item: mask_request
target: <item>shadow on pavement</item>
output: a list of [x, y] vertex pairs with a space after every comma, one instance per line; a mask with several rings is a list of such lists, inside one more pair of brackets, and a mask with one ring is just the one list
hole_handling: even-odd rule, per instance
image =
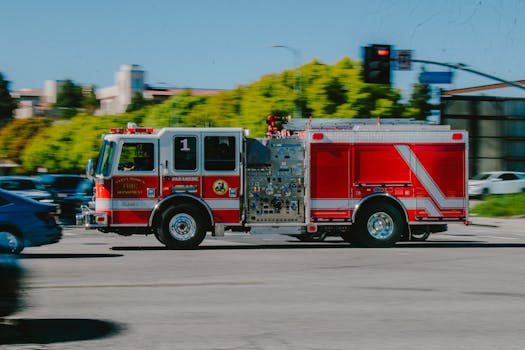
[[0, 344], [48, 344], [62, 342], [80, 341], [98, 339], [113, 336], [123, 331], [124, 327], [116, 323], [108, 321], [92, 319], [11, 319], [6, 322], [0, 324]]
[[[193, 250], [199, 251], [214, 250], [250, 250], [273, 249], [284, 250], [321, 248], [328, 249], [372, 249], [353, 246], [344, 242], [328, 242], [324, 243], [308, 243], [256, 244], [242, 245], [232, 244], [210, 245], [200, 246]], [[376, 248], [379, 249], [414, 248], [525, 248], [525, 243], [489, 243], [485, 241], [457, 241], [436, 241], [414, 242], [401, 242], [390, 248]], [[115, 246], [110, 248], [112, 251], [161, 251], [170, 249], [160, 246]]]
[[98, 253], [85, 253], [79, 254], [57, 253], [48, 253], [50, 254], [42, 253], [31, 253], [27, 254], [21, 254], [17, 257], [20, 259], [58, 259], [81, 258], [107, 258], [122, 257], [122, 254]]
[[[329, 243], [319, 243], [311, 244], [313, 243], [273, 244], [251, 244], [247, 245], [227, 244], [223, 244], [215, 246], [211, 245], [200, 246], [194, 249], [189, 250], [237, 250], [282, 249], [300, 249], [323, 248], [353, 248], [348, 244], [344, 244], [344, 242], [331, 242]], [[153, 251], [170, 250], [169, 248], [158, 246], [116, 246], [109, 249], [116, 251], [138, 251], [142, 250], [147, 251]]]

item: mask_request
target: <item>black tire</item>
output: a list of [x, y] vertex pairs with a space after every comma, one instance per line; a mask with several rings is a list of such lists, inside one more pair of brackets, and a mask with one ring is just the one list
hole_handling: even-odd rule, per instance
[[411, 241], [426, 241], [430, 235], [432, 233], [429, 231], [423, 231], [425, 232], [412, 233], [411, 236]]
[[164, 245], [166, 245], [165, 241], [162, 234], [161, 233], [162, 230], [160, 229], [156, 229], [158, 230], [154, 230], [154, 235], [158, 241]]
[[296, 238], [302, 242], [321, 242], [325, 240], [328, 234], [324, 233], [301, 233], [303, 234], [295, 235]]
[[360, 246], [374, 248], [390, 247], [400, 240], [406, 230], [407, 226], [402, 214], [398, 208], [391, 204], [386, 202], [377, 202], [366, 205], [360, 209], [357, 216], [355, 237], [353, 237], [354, 243]]
[[23, 240], [15, 233], [11, 229], [5, 228], [0, 228], [0, 252], [4, 253], [13, 254], [18, 254], [24, 249]]
[[209, 226], [204, 216], [198, 209], [190, 205], [184, 204], [180, 204], [166, 210], [162, 215], [161, 223], [158, 228], [158, 236], [159, 241], [171, 249], [194, 249], [203, 241], [206, 235], [206, 231]]
[[352, 244], [356, 243], [356, 238], [355, 240], [356, 235], [354, 226], [353, 224], [352, 228], [347, 229], [341, 232], [341, 238], [346, 242]]

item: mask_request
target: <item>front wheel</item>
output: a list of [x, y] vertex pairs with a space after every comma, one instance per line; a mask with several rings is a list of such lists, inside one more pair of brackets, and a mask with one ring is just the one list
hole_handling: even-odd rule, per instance
[[359, 246], [376, 248], [381, 247], [390, 247], [400, 240], [406, 229], [406, 224], [401, 212], [393, 205], [389, 203], [376, 202], [362, 208], [358, 214], [356, 222], [356, 232], [355, 243]]
[[206, 235], [206, 230], [208, 226], [204, 217], [196, 208], [188, 205], [177, 205], [165, 211], [162, 216], [162, 222], [158, 229], [159, 241], [166, 245], [169, 249], [194, 249], [202, 242]]
[[0, 252], [8, 253], [13, 254], [19, 254], [24, 248], [23, 242], [19, 237], [9, 230], [4, 229], [0, 229]]

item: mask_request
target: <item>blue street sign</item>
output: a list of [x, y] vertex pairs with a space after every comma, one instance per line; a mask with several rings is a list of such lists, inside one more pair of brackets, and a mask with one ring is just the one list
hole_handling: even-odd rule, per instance
[[444, 72], [424, 72], [420, 73], [419, 78], [419, 83], [434, 84], [450, 84], [452, 81], [453, 76], [453, 72], [449, 71], [448, 72], [442, 71]]

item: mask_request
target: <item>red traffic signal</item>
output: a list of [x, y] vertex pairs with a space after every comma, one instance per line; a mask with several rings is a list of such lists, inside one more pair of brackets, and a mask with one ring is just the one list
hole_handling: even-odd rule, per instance
[[384, 84], [390, 84], [390, 61], [391, 45], [383, 45], [373, 44], [375, 45], [368, 46], [364, 48], [364, 79], [365, 83]]

